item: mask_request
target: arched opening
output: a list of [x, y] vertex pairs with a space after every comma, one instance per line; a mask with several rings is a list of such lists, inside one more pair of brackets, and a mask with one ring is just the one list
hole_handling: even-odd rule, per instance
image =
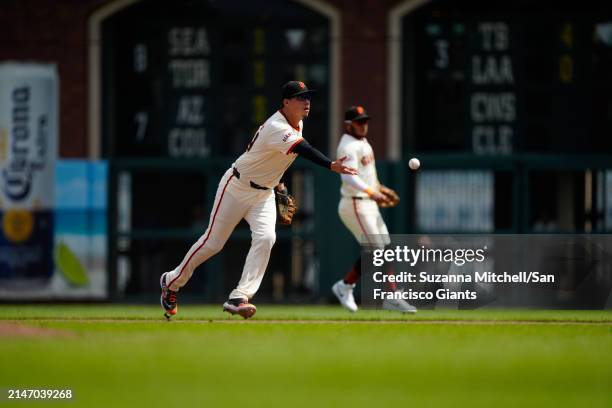
[[[279, 105], [279, 89], [284, 82], [297, 78], [305, 81], [324, 95], [328, 94], [330, 74], [329, 50], [330, 28], [326, 18], [297, 3], [277, 1], [256, 4], [245, 0], [222, 2], [175, 2], [170, 10], [166, 2], [154, 1], [136, 3], [106, 19], [102, 24], [103, 44], [103, 155], [109, 157], [160, 157], [181, 158], [232, 157], [241, 153], [257, 128]], [[327, 146], [329, 100], [323, 96], [314, 103], [311, 117], [308, 121], [308, 138], [318, 146]]]
[[[336, 145], [338, 116], [339, 14], [330, 6], [316, 0], [253, 2], [241, 0], [219, 2], [201, 1], [177, 1], [170, 8], [166, 2], [119, 0], [106, 6], [90, 18], [90, 156], [107, 158], [111, 165], [111, 217], [110, 226], [111, 274], [118, 278], [112, 285], [122, 293], [141, 293], [154, 289], [146, 286], [155, 281], [141, 275], [159, 271], [175, 262], [196, 233], [207, 225], [206, 213], [222, 168], [243, 151], [259, 125], [279, 107], [281, 84], [292, 79], [302, 79], [318, 91], [304, 135], [324, 152]], [[210, 299], [223, 284], [222, 280], [232, 281], [233, 277], [208, 276], [215, 280], [205, 286]], [[125, 285], [121, 284], [124, 268], [130, 277]], [[239, 241], [249, 236], [239, 228]], [[133, 168], [136, 159], [144, 167]], [[192, 287], [196, 292], [201, 286], [196, 282]], [[223, 264], [222, 269], [239, 270]], [[312, 183], [302, 183], [308, 189]], [[230, 254], [228, 260], [238, 259]], [[213, 262], [211, 268], [221, 267]]]
[[609, 113], [612, 109], [612, 6], [605, 2], [572, 2], [568, 3], [516, 1], [499, 4], [478, 0], [461, 2], [443, 1], [433, 2], [413, 0], [398, 5], [390, 14], [390, 128], [389, 149], [397, 159], [415, 154], [432, 155], [415, 180], [415, 208], [412, 214], [415, 228], [468, 231], [588, 231], [606, 228], [609, 207], [604, 203], [611, 174], [609, 165], [595, 155], [612, 153], [612, 117]]

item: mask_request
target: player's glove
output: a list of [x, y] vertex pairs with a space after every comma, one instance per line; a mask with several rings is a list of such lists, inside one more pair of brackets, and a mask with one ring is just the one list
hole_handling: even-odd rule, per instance
[[288, 191], [282, 182], [274, 188], [277, 211], [277, 220], [279, 224], [286, 225], [290, 225], [292, 221], [294, 215], [297, 210], [297, 204], [295, 200], [292, 196], [288, 194]]
[[380, 193], [384, 195], [386, 199], [385, 201], [378, 203], [379, 207], [384, 208], [388, 208], [397, 206], [399, 204], [400, 198], [398, 194], [394, 190], [383, 185], [380, 185]]

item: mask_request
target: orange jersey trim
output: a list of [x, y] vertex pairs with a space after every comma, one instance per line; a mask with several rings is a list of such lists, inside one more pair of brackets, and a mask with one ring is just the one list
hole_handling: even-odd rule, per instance
[[289, 148], [286, 154], [288, 154], [292, 152], [294, 148], [304, 140], [304, 138], [300, 138]]

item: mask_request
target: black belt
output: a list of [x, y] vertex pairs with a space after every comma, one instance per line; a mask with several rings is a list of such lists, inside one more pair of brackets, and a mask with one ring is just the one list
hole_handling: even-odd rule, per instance
[[[268, 190], [269, 188], [261, 186], [251, 181], [250, 182], [250, 187], [261, 190]], [[233, 171], [233, 175], [238, 179], [240, 179], [240, 174], [238, 170], [234, 167], [232, 169]]]
[[368, 199], [370, 198], [368, 197], [350, 197], [353, 199], [361, 200]]

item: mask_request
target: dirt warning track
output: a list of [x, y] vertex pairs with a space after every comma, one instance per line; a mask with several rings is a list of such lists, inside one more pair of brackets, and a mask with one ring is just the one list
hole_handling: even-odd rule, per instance
[[71, 332], [55, 329], [45, 328], [21, 324], [12, 322], [0, 321], [0, 338], [13, 337], [69, 337]]

